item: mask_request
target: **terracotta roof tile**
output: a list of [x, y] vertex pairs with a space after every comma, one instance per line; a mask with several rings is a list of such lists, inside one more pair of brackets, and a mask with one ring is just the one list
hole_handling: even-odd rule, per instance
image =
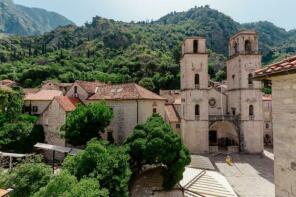
[[169, 122], [180, 122], [180, 119], [173, 105], [166, 105], [165, 107], [165, 111], [168, 118]]
[[36, 93], [30, 93], [26, 94], [24, 100], [38, 100], [38, 101], [42, 100], [46, 101], [50, 101], [54, 99], [54, 97], [63, 95], [64, 94], [60, 91], [56, 90], [41, 90]]
[[8, 79], [3, 79], [5, 80], [0, 80], [0, 85], [11, 86], [17, 83], [13, 81]]
[[255, 78], [260, 78], [269, 77], [272, 75], [278, 74], [282, 74], [285, 72], [289, 71], [289, 72], [293, 70], [294, 71], [296, 71], [296, 56], [292, 56], [277, 63], [273, 64], [261, 69], [258, 69], [255, 73]]
[[23, 90], [25, 94], [36, 93], [40, 91], [40, 89], [36, 88], [24, 88]]
[[97, 93], [90, 97], [88, 100], [138, 100], [142, 99], [157, 100], [165, 100], [164, 98], [134, 83], [129, 83], [129, 84], [109, 85], [100, 86], [97, 91]]
[[58, 96], [54, 98], [56, 99], [56, 100], [66, 112], [74, 111], [76, 109], [76, 105], [81, 102], [78, 98], [69, 97], [65, 96]]
[[96, 81], [91, 82], [87, 81], [76, 81], [76, 83], [77, 83], [85, 90], [89, 93], [91, 94], [95, 93], [97, 87], [104, 85], [105, 85], [104, 83]]

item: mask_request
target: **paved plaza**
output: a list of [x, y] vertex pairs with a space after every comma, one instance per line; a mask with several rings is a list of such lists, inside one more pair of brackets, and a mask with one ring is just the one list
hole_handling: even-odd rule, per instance
[[231, 166], [225, 162], [225, 157], [228, 155], [222, 154], [211, 155], [210, 158], [217, 170], [225, 176], [234, 189], [238, 196], [243, 197], [274, 197], [275, 195], [274, 179], [273, 166], [273, 154], [272, 149], [267, 149], [264, 151], [264, 155], [258, 155], [236, 154], [232, 154], [233, 165]]

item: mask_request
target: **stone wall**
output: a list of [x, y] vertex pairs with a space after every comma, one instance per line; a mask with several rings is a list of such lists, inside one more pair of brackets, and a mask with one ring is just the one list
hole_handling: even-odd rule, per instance
[[[136, 125], [145, 123], [149, 117], [151, 117], [153, 113], [153, 108], [156, 108], [157, 113], [159, 113], [164, 119], [164, 102], [166, 101], [150, 100], [116, 100], [112, 101], [106, 101], [108, 105], [112, 108], [113, 112], [113, 118], [107, 130], [108, 131], [113, 133], [113, 137], [116, 143], [122, 144], [126, 138], [130, 135]], [[107, 139], [107, 133], [101, 136], [105, 139]], [[99, 102], [101, 101], [96, 101]]]
[[38, 107], [38, 111], [36, 112], [31, 111], [31, 114], [36, 115], [34, 114], [38, 115], [43, 113], [49, 105], [51, 101], [24, 101], [24, 103], [25, 107], [29, 107], [31, 105], [32, 108], [31, 109], [32, 111], [33, 106], [37, 106]]
[[187, 146], [191, 154], [197, 154], [208, 153], [209, 151], [209, 139], [208, 141], [209, 135], [208, 137], [209, 129], [209, 125], [208, 121], [191, 121], [181, 120], [181, 127], [183, 143]]
[[[55, 145], [61, 146], [65, 146], [65, 140], [60, 137], [60, 130], [61, 126], [65, 123], [66, 117], [66, 113], [56, 100], [53, 100], [52, 102], [43, 114], [39, 116], [38, 124], [42, 125], [44, 129], [45, 137], [45, 143]], [[45, 151], [45, 156], [48, 160], [52, 160], [52, 151]], [[64, 154], [60, 153], [56, 153], [55, 157], [60, 160], [64, 158]]]
[[272, 105], [273, 111], [273, 115], [274, 147], [275, 165], [274, 163], [275, 171], [275, 175], [276, 197], [295, 197], [296, 195], [296, 129], [296, 74], [291, 74], [286, 76], [276, 77], [272, 79], [273, 84], [272, 89], [272, 96], [273, 100]]
[[227, 111], [227, 99], [226, 95], [222, 94], [215, 89], [216, 88], [211, 88], [209, 91], [208, 95], [209, 101], [211, 100], [215, 100], [216, 104], [213, 106], [212, 107], [209, 102], [209, 106], [209, 115], [222, 115], [222, 111], [225, 115]]

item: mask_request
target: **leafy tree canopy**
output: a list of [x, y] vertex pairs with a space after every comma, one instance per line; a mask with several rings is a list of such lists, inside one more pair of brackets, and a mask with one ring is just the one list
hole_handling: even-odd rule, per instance
[[100, 103], [92, 103], [88, 105], [81, 105], [67, 117], [65, 125], [62, 127], [65, 133], [65, 137], [71, 144], [76, 145], [85, 145], [90, 139], [95, 138], [100, 138], [100, 133], [103, 133], [105, 129], [109, 124], [113, 115], [112, 110], [108, 107], [106, 103], [102, 102]]
[[70, 156], [67, 157], [63, 164], [63, 169], [67, 170], [79, 180], [83, 179], [85, 177], [95, 178], [99, 183], [102, 188], [106, 188], [108, 190], [111, 197], [121, 197], [128, 196], [128, 183], [130, 178], [131, 172], [129, 166], [129, 157], [124, 148], [113, 145], [108, 145], [107, 142], [100, 141], [93, 139], [87, 143], [86, 149], [82, 151], [75, 156], [74, 157]]
[[125, 141], [125, 145], [127, 148], [131, 158], [131, 165], [134, 172], [139, 172], [143, 166], [148, 164], [153, 165], [165, 166], [165, 169], [163, 173], [164, 178], [163, 185], [164, 189], [169, 189], [175, 186], [182, 178], [185, 167], [187, 165], [190, 163], [190, 155], [188, 149], [182, 143], [181, 139], [163, 119], [160, 115], [154, 114], [145, 124], [136, 126], [131, 136]]
[[66, 171], [62, 171], [60, 174], [52, 176], [49, 182], [45, 187], [41, 188], [38, 192], [33, 195], [33, 197], [40, 197], [53, 196], [60, 197], [58, 196], [69, 197], [108, 197], [108, 191], [105, 189], [100, 189], [98, 181], [96, 179], [90, 178], [81, 179], [78, 183], [76, 177], [70, 174]]
[[39, 189], [47, 184], [50, 178], [52, 171], [50, 167], [44, 164], [37, 160], [33, 162], [32, 161], [28, 161], [20, 164], [14, 168], [11, 172], [3, 174], [4, 175], [0, 177], [0, 183], [1, 181], [3, 187], [8, 188], [12, 188], [14, 189], [10, 196], [15, 197], [20, 197], [18, 196], [27, 197], [32, 196], [33, 194], [39, 190]]
[[37, 120], [37, 118], [33, 116], [22, 114], [22, 110], [23, 104], [22, 95], [20, 90], [4, 89], [0, 89], [0, 149], [3, 151], [9, 151], [23, 153], [32, 151], [33, 145], [37, 142], [43, 142], [44, 138], [43, 128], [39, 126], [34, 125]]

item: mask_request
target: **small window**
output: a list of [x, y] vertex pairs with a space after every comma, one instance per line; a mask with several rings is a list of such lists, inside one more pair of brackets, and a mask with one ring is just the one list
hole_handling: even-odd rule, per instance
[[249, 85], [253, 85], [253, 80], [252, 77], [253, 79], [253, 74], [251, 72], [248, 76], [248, 83]]
[[235, 79], [235, 75], [233, 73], [232, 77], [233, 81]]
[[157, 113], [157, 109], [155, 108], [153, 108], [153, 112], [154, 114]]
[[180, 124], [176, 124], [176, 128], [179, 129], [180, 129]]
[[199, 74], [195, 74], [195, 83], [196, 87], [198, 87], [200, 83], [200, 78]]
[[32, 109], [33, 112], [38, 112], [38, 106], [33, 106]]
[[236, 108], [232, 108], [232, 115], [235, 116], [236, 114]]
[[195, 116], [199, 116], [200, 114], [200, 106], [199, 105], [195, 105]]
[[114, 141], [113, 132], [111, 131], [110, 130], [107, 134], [107, 139], [110, 143], [114, 143]]
[[254, 107], [255, 106], [251, 105], [249, 107], [249, 116], [254, 116]]
[[198, 53], [198, 40], [194, 40], [193, 43], [193, 53]]
[[74, 94], [77, 94], [77, 86], [74, 86]]
[[265, 125], [266, 130], [267, 129], [269, 129], [269, 124], [267, 122]]
[[252, 51], [251, 42], [248, 40], [246, 40], [245, 43], [245, 52], [250, 53]]

